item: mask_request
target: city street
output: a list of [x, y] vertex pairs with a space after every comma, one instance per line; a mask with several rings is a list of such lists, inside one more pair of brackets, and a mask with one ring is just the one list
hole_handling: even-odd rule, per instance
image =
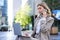
[[14, 32], [0, 32], [0, 40], [15, 40], [16, 36], [12, 33]]
[[[17, 36], [15, 35], [14, 34], [11, 30], [11, 32], [7, 31], [9, 32], [0, 32], [0, 40], [18, 40]], [[54, 40], [60, 40], [60, 32], [59, 35], [51, 35], [51, 39]]]

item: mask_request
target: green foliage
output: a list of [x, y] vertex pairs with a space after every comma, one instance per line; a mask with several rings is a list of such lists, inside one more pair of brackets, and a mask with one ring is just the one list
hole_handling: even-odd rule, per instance
[[60, 9], [60, 1], [58, 0], [44, 0], [52, 10], [56, 9]]
[[26, 4], [25, 5], [24, 7], [23, 7], [16, 13], [15, 20], [16, 23], [21, 23], [19, 24], [23, 26], [21, 27], [24, 27], [30, 23], [31, 22], [31, 18], [30, 15], [31, 9], [30, 5]]

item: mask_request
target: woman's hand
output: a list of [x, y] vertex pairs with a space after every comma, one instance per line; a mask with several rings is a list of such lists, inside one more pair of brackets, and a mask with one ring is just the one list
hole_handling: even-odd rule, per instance
[[30, 36], [27, 32], [25, 35], [26, 37], [30, 37]]
[[45, 13], [47, 12], [43, 13], [43, 17], [46, 18], [47, 17], [47, 13]]

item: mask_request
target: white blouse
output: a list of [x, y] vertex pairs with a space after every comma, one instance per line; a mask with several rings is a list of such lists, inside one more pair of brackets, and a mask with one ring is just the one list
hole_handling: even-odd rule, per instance
[[40, 31], [41, 27], [40, 24], [41, 26], [41, 21], [46, 21], [46, 18], [42, 17], [44, 18], [39, 19], [39, 21], [36, 28], [36, 33], [37, 35]]

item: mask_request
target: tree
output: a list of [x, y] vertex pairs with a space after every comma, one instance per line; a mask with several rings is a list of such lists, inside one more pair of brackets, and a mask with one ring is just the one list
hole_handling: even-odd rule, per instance
[[52, 10], [59, 9], [60, 9], [60, 0], [44, 0]]
[[25, 6], [20, 9], [16, 14], [15, 18], [15, 22], [21, 23], [20, 24], [24, 29], [25, 27], [25, 26], [29, 24], [31, 22], [30, 11], [31, 13], [31, 8], [29, 4], [25, 4]]

